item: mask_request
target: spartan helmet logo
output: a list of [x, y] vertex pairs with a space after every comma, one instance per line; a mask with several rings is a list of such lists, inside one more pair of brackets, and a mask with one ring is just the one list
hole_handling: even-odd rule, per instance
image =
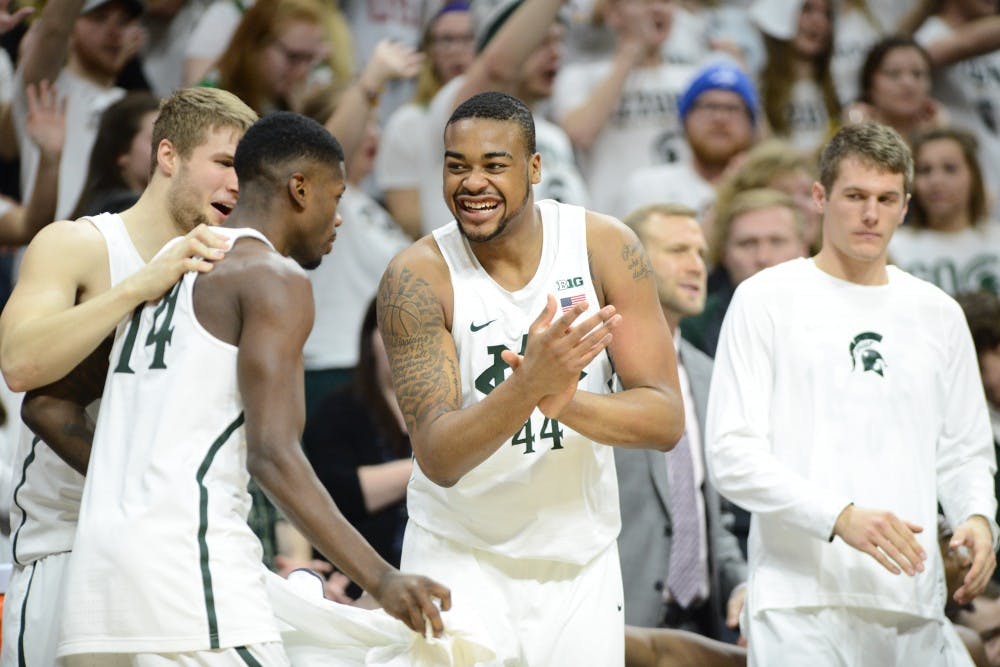
[[872, 332], [864, 332], [854, 337], [849, 348], [852, 360], [852, 371], [861, 368], [861, 372], [871, 371], [883, 377], [887, 365], [876, 345], [883, 339], [880, 334]]

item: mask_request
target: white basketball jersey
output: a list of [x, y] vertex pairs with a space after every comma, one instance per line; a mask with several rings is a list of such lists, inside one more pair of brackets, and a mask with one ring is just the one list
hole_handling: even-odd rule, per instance
[[[114, 346], [83, 497], [76, 543], [69, 567], [61, 655], [88, 652], [187, 652], [280, 640], [265, 589], [261, 545], [246, 522], [250, 504], [242, 403], [237, 382], [237, 348], [212, 336], [197, 322], [192, 299], [197, 273], [187, 273], [160, 301], [138, 308]], [[233, 238], [252, 237], [269, 244], [256, 230], [216, 228], [216, 232]]]
[[[84, 478], [61, 459], [22, 423], [13, 465], [14, 485], [10, 520], [14, 563], [25, 565], [45, 556], [72, 550]], [[111, 287], [115, 285], [146, 265], [132, 242], [120, 215], [105, 213], [87, 218], [103, 235], [108, 251]], [[96, 415], [97, 401], [87, 409], [91, 416]], [[82, 220], [77, 224], [88, 224]]]
[[[620, 526], [617, 485], [612, 448], [595, 443], [536, 410], [515, 435], [450, 489], [433, 484], [415, 464], [408, 490], [409, 518], [431, 532], [465, 545], [511, 557], [547, 559], [581, 564], [588, 562], [616, 539]], [[463, 390], [463, 409], [480, 401], [512, 372], [500, 357], [504, 348], [523, 353], [528, 328], [545, 307], [547, 295], [554, 294], [563, 310], [584, 299], [589, 305], [586, 317], [600, 310], [587, 259], [585, 209], [544, 199], [536, 204], [541, 213], [543, 232], [542, 254], [537, 272], [527, 285], [514, 293], [499, 286], [481, 266], [454, 221], [433, 233], [449, 268], [454, 295], [452, 335], [456, 344]], [[596, 393], [611, 393], [612, 371], [607, 353], [602, 353], [586, 367], [578, 386], [580, 390]]]

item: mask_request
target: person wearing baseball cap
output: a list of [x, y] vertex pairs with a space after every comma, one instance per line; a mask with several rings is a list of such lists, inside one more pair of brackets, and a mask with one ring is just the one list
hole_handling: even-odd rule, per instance
[[715, 186], [736, 157], [751, 147], [755, 141], [759, 106], [757, 92], [750, 78], [739, 66], [727, 59], [709, 63], [697, 72], [678, 100], [678, 110], [690, 152], [689, 160], [672, 164], [651, 166], [635, 171], [627, 180], [614, 213], [623, 214], [645, 204], [669, 202], [683, 204], [703, 214], [715, 199]]
[[664, 55], [664, 45], [675, 31], [674, 16], [680, 3], [663, 1], [639, 2], [628, 0], [607, 0], [598, 6], [596, 16], [614, 33], [615, 49], [603, 58], [566, 65], [559, 74], [552, 97], [552, 115], [573, 142], [591, 197], [590, 205], [594, 210], [620, 215], [629, 211], [615, 211], [622, 180], [639, 168], [685, 161], [688, 152], [677, 107], [677, 101], [696, 68], [690, 65], [671, 63]]
[[33, 188], [33, 178], [39, 158], [38, 149], [28, 137], [25, 128], [27, 109], [25, 86], [45, 80], [52, 82], [67, 102], [66, 137], [59, 174], [59, 189], [55, 218], [65, 218], [75, 207], [86, 177], [86, 171], [101, 112], [124, 94], [115, 84], [116, 79], [137, 44], [129, 40], [130, 29], [143, 11], [143, 4], [137, 0], [49, 0], [25, 37], [17, 71], [17, 83], [12, 108], [21, 157], [21, 200], [26, 201]]

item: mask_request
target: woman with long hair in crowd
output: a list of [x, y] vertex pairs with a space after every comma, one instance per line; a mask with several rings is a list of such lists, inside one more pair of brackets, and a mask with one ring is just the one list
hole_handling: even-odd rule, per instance
[[219, 58], [213, 83], [235, 94], [259, 114], [277, 110], [296, 110], [297, 95], [301, 94], [312, 71], [329, 56], [330, 44], [327, 26], [331, 18], [332, 9], [319, 0], [276, 0], [267, 2], [257, 2], [245, 12], [227, 48]]
[[896, 231], [889, 246], [890, 255], [894, 262], [907, 271], [932, 282], [951, 294], [983, 289], [1000, 294], [1000, 225], [988, 218], [988, 197], [978, 156], [976, 138], [966, 131], [952, 128], [941, 128], [922, 135], [913, 142], [915, 174], [913, 188], [906, 224]]
[[103, 111], [94, 145], [90, 155], [86, 180], [72, 218], [109, 211], [116, 212], [131, 206], [145, 188], [150, 178], [153, 124], [158, 114], [159, 99], [147, 92], [131, 92]]
[[765, 45], [766, 59], [759, 77], [765, 116], [774, 134], [789, 141], [798, 150], [808, 153], [815, 152], [831, 134], [838, 122], [840, 107], [830, 68], [833, 36], [833, 0], [757, 0], [750, 10], [750, 16], [762, 33]]
[[932, 64], [926, 50], [910, 37], [898, 35], [882, 39], [870, 49], [859, 73], [859, 100], [845, 109], [844, 122], [853, 123], [873, 120], [892, 126], [908, 141], [918, 134], [947, 125], [947, 115], [942, 105], [931, 97], [932, 77]]

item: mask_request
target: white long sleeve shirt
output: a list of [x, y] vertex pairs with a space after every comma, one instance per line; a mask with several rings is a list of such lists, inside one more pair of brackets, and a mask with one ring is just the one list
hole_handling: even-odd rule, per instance
[[[971, 337], [959, 306], [936, 287], [890, 266], [886, 286], [862, 286], [840, 280], [820, 271], [810, 259], [796, 259], [760, 273], [740, 284], [723, 324], [711, 388], [705, 444], [710, 473], [720, 493], [754, 514], [749, 541], [750, 572], [748, 610], [752, 614], [764, 609], [838, 605], [886, 609], [933, 619], [942, 617], [946, 591], [936, 533], [936, 506], [939, 499], [952, 526], [977, 513], [988, 518], [996, 538], [993, 475], [996, 467], [991, 430]], [[928, 555], [925, 572], [913, 576], [891, 574], [869, 556], [830, 536], [838, 514], [851, 502], [863, 507], [886, 509], [925, 528], [916, 537]]]

